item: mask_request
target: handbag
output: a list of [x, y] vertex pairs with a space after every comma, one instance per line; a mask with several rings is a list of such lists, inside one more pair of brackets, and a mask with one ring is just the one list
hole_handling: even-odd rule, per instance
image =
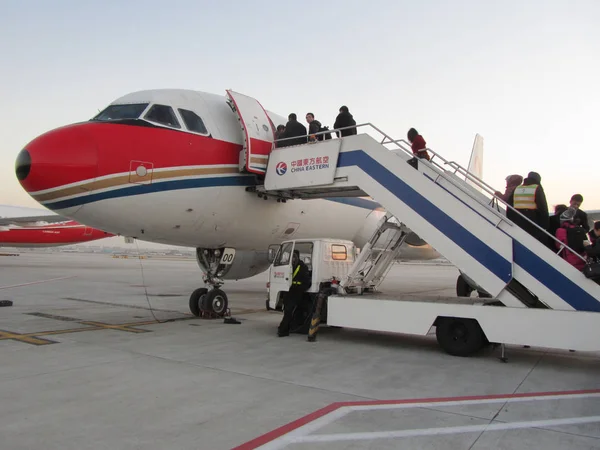
[[591, 262], [586, 264], [582, 271], [586, 278], [592, 279], [596, 279], [600, 278], [600, 262]]

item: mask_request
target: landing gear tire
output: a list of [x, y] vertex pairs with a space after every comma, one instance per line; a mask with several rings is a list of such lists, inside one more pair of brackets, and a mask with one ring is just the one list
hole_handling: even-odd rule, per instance
[[191, 295], [189, 301], [189, 307], [191, 312], [194, 316], [199, 317], [201, 309], [201, 305], [209, 290], [205, 288], [197, 288]]
[[227, 296], [224, 291], [218, 289], [214, 289], [209, 292], [206, 295], [203, 299], [202, 305], [202, 309], [213, 313], [222, 318], [226, 313], [228, 309], [228, 300]]
[[436, 328], [436, 337], [439, 345], [450, 355], [464, 357], [472, 355], [483, 348], [487, 343], [487, 339], [480, 326], [476, 320], [463, 318], [441, 317], [437, 319]]
[[[474, 290], [460, 274], [457, 279], [456, 288], [456, 292], [458, 297], [470, 297]], [[492, 296], [486, 292], [477, 291], [479, 298], [491, 298]]]

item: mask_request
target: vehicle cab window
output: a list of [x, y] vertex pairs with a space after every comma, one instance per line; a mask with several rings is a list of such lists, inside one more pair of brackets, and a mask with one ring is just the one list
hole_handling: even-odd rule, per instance
[[155, 103], [144, 117], [146, 120], [170, 127], [180, 129], [181, 126], [171, 106], [156, 104]]
[[288, 242], [281, 247], [279, 252], [274, 262], [274, 266], [278, 266], [289, 265], [291, 258], [292, 249], [294, 244]]
[[178, 110], [182, 118], [186, 128], [190, 131], [201, 134], [207, 135], [208, 133], [207, 129], [202, 120], [195, 112], [189, 110], [178, 108]]

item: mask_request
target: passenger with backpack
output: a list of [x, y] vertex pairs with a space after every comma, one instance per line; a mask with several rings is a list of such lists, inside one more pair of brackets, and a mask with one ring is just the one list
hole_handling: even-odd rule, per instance
[[596, 221], [592, 230], [590, 233], [590, 238], [595, 238], [591, 245], [586, 246], [585, 250], [588, 257], [588, 263], [584, 269], [583, 272], [586, 277], [592, 279], [598, 284], [600, 284], [600, 221]]
[[600, 262], [600, 221], [594, 222], [594, 227], [590, 233], [595, 239], [591, 245], [585, 247], [585, 250], [588, 257], [595, 260], [595, 261]]
[[334, 125], [334, 129], [346, 128], [340, 131], [336, 131], [337, 137], [344, 137], [358, 134], [357, 133], [357, 129], [355, 127], [351, 128], [348, 128], [356, 125], [356, 121], [354, 120], [353, 115], [349, 112], [349, 108], [344, 105], [339, 108], [339, 113], [335, 121]]
[[[585, 258], [585, 242], [587, 239], [587, 233], [580, 223], [580, 219], [576, 217], [576, 209], [571, 207], [561, 214], [560, 219], [560, 227], [556, 232], [556, 237], [561, 243], [565, 244], [574, 251], [563, 248], [560, 254], [565, 260], [579, 270], [583, 270], [586, 264], [585, 260], [579, 257]], [[561, 247], [560, 243], [556, 242], [557, 249]], [[573, 251], [578, 253], [573, 253]]]
[[[285, 126], [285, 130], [283, 134], [280, 138], [287, 139], [280, 143], [279, 147], [284, 147], [301, 145], [307, 143], [307, 131], [306, 127], [299, 122], [295, 113], [291, 113], [288, 117], [288, 121]], [[288, 139], [293, 138], [295, 139]]]
[[306, 114], [306, 120], [309, 125], [308, 136], [309, 134], [309, 142], [323, 141], [324, 140], [332, 139], [331, 133], [320, 134], [318, 135], [316, 134], [329, 130], [329, 127], [323, 127], [319, 121], [315, 119], [314, 114], [310, 112]]
[[570, 206], [576, 210], [576, 214], [575, 217], [579, 219], [581, 223], [581, 226], [585, 228], [591, 237], [593, 233], [593, 226], [590, 225], [586, 212], [580, 209], [583, 202], [583, 196], [580, 194], [574, 194], [570, 200]]

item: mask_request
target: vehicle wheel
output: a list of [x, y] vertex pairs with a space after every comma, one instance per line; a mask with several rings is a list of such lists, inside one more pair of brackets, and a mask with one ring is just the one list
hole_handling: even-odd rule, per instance
[[436, 328], [436, 337], [439, 345], [449, 354], [455, 356], [469, 356], [483, 348], [486, 344], [487, 340], [481, 328], [475, 319], [441, 317], [437, 319]]
[[213, 289], [205, 296], [203, 302], [202, 306], [205, 310], [213, 312], [219, 316], [224, 316], [227, 311], [228, 307], [228, 299], [226, 293], [219, 289]]
[[456, 290], [457, 296], [462, 297], [470, 297], [474, 289], [470, 286], [462, 276], [463, 275], [459, 275], [457, 279], [456, 286]]
[[204, 298], [208, 292], [208, 289], [204, 288], [197, 288], [191, 295], [189, 301], [189, 308], [193, 315], [198, 317], [200, 314], [200, 307]]
[[[457, 297], [471, 297], [472, 292], [475, 291], [467, 282], [462, 275], [458, 275], [456, 286]], [[477, 296], [480, 298], [493, 298], [490, 294], [481, 291], [477, 291]]]

